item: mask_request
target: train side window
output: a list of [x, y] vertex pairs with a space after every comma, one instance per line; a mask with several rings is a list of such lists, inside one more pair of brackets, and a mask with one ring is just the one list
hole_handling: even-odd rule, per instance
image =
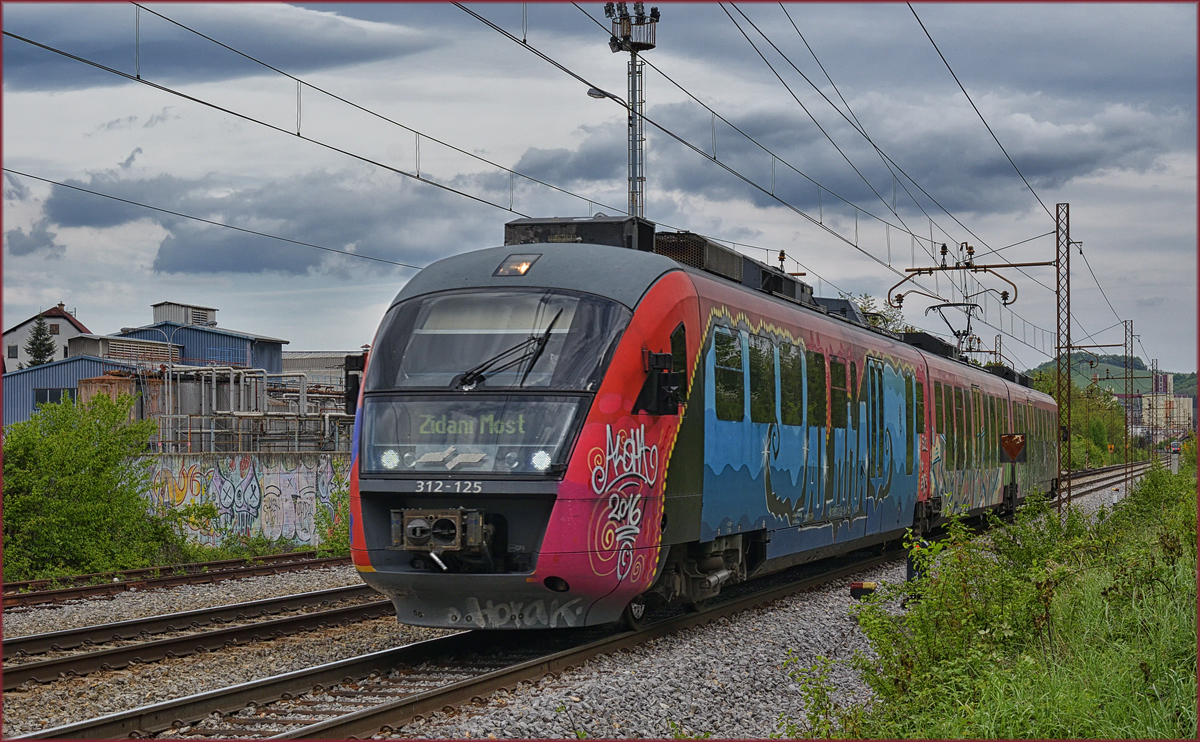
[[916, 433], [919, 435], [924, 435], [926, 426], [925, 412], [924, 384], [921, 380], [917, 380], [915, 389], [916, 393], [915, 409], [916, 419]]
[[849, 421], [849, 426], [851, 430], [857, 430], [857, 425], [859, 413], [859, 392], [856, 365], [852, 360], [849, 366], [850, 375], [849, 380], [849, 392], [851, 403]]
[[826, 371], [824, 354], [812, 351], [806, 351], [807, 390], [808, 398], [808, 425], [822, 427], [826, 425]]
[[748, 337], [750, 392], [750, 417], [753, 422], [768, 423], [776, 421], [775, 403], [776, 395], [776, 379], [774, 346], [770, 338], [754, 334]]
[[684, 323], [680, 323], [671, 334], [670, 338], [672, 359], [672, 371], [678, 373], [684, 373], [686, 383], [687, 363], [686, 330]]
[[847, 413], [846, 364], [831, 357], [830, 362], [829, 382], [830, 386], [830, 407], [831, 427], [836, 428], [847, 428]]
[[974, 389], [968, 387], [964, 392], [965, 444], [966, 450], [965, 469], [974, 469], [976, 465], [975, 444], [977, 437], [977, 401]]
[[714, 337], [715, 361], [715, 398], [716, 415], [719, 420], [732, 421], [741, 421], [744, 417], [744, 390], [742, 352], [740, 336], [722, 328], [717, 328]]
[[989, 395], [987, 399], [988, 403], [988, 428], [987, 437], [988, 463], [989, 467], [995, 467], [998, 463], [997, 443], [998, 441], [996, 417], [997, 405], [997, 400], [995, 396]]
[[961, 470], [966, 464], [966, 448], [965, 444], [966, 434], [966, 422], [964, 414], [964, 399], [963, 390], [955, 386], [953, 390], [954, 400], [954, 415], [956, 432], [955, 439], [956, 446], [955, 463], [955, 470]]
[[906, 474], [911, 476], [913, 469], [913, 451], [915, 440], [915, 396], [913, 380], [911, 373], [905, 373], [904, 377], [905, 385], [905, 442], [906, 454], [905, 458]]
[[1011, 434], [1013, 431], [1010, 426], [1009, 415], [1009, 406], [1007, 397], [1001, 399], [1001, 434]]
[[780, 380], [781, 384], [781, 422], [785, 425], [799, 426], [803, 424], [803, 369], [800, 349], [794, 345], [784, 342], [779, 347]]
[[686, 403], [686, 396], [688, 387], [687, 378], [688, 369], [687, 362], [686, 330], [684, 324], [680, 323], [672, 333], [670, 337], [672, 360], [672, 372], [681, 374], [680, 394], [681, 402]]
[[934, 402], [935, 420], [934, 418], [935, 432], [938, 434], [945, 434], [945, 415], [942, 383], [939, 381], [934, 381]]

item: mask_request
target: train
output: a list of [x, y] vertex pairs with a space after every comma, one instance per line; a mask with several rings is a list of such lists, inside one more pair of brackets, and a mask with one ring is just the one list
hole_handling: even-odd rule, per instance
[[921, 332], [897, 334], [871, 327], [850, 300], [820, 298], [798, 277], [694, 233], [663, 231], [641, 217], [527, 218], [506, 223], [504, 245], [461, 253], [430, 264], [406, 282], [387, 309], [370, 349], [357, 398], [350, 473], [351, 559], [364, 581], [392, 600], [400, 623], [456, 629], [556, 629], [615, 623], [637, 626], [660, 603], [677, 603], [695, 610], [732, 585], [795, 565], [929, 532], [951, 516], [1013, 510], [1028, 493], [1056, 489], [1058, 412], [1053, 399], [1009, 367], [972, 365], [940, 338]]

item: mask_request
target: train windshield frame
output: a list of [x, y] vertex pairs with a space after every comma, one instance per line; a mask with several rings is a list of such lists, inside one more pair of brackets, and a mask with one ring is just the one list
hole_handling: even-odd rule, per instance
[[365, 387], [365, 393], [406, 390], [442, 390], [471, 391], [528, 390], [594, 392], [622, 334], [633, 313], [620, 303], [595, 295], [545, 288], [455, 290], [420, 296], [395, 304], [385, 316], [370, 360]]

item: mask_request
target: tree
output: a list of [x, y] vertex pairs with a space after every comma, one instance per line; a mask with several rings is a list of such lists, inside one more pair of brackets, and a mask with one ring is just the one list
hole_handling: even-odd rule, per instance
[[9, 426], [3, 444], [4, 506], [4, 576], [5, 581], [152, 566], [173, 555], [167, 550], [178, 545], [179, 538], [165, 521], [151, 513], [145, 495], [149, 490], [149, 470], [137, 460], [145, 452], [156, 425], [151, 421], [130, 422], [133, 398], [126, 394], [115, 400], [99, 394], [84, 404], [42, 404], [29, 420]]
[[917, 328], [907, 323], [900, 308], [885, 304], [881, 307], [877, 305], [875, 298], [865, 292], [857, 297], [843, 296], [852, 300], [870, 325], [884, 330], [896, 333], [916, 332]]
[[54, 360], [57, 348], [50, 333], [48, 325], [43, 316], [39, 315], [36, 319], [24, 348], [25, 352], [29, 357], [28, 367], [31, 367], [44, 364]]

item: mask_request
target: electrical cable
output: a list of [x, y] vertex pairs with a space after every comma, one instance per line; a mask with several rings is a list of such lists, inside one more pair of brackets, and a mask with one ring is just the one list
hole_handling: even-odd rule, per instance
[[127, 204], [211, 225], [234, 230], [240, 232], [343, 255], [418, 270], [423, 267], [405, 263], [318, 245], [203, 218], [107, 194], [101, 192], [19, 171], [8, 167], [2, 167], [3, 171], [53, 185], [82, 192]]
[[[796, 72], [810, 84], [814, 89], [820, 95], [854, 128], [865, 138], [880, 155], [884, 159], [885, 164], [890, 163], [889, 169], [894, 165], [898, 171], [919, 190], [969, 234], [977, 240], [982, 245], [987, 246], [987, 243], [959, 220], [942, 205], [918, 183], [909, 176], [904, 170], [882, 151], [866, 133], [864, 129], [857, 123], [857, 119], [853, 120], [847, 118], [845, 113], [840, 110], [813, 82], [788, 59], [787, 55], [780, 50], [770, 40], [748, 17], [747, 20], [772, 46], [792, 67]], [[642, 60], [649, 66], [670, 82], [683, 93], [724, 123], [764, 151], [818, 187], [834, 196], [843, 202], [861, 212], [889, 226], [896, 227], [885, 220], [881, 219], [870, 212], [852, 203], [840, 196], [835, 192], [829, 190], [813, 179], [797, 169], [785, 160], [781, 158], [713, 109], [702, 101], [678, 82], [660, 68], [651, 62]], [[935, 225], [945, 234], [953, 239], [945, 229], [936, 223], [920, 204], [912, 195], [901, 180], [901, 185], [917, 207], [928, 217], [931, 223]], [[1034, 239], [1054, 234], [1054, 232], [1049, 232], [1010, 245], [1003, 248], [989, 249], [984, 254], [990, 254], [997, 253], [1004, 249], [1028, 242]], [[1055, 290], [1051, 287], [1039, 281], [1021, 268], [1017, 268], [1018, 272], [1028, 278], [1036, 284], [1053, 293]], [[607, 30], [598, 20], [594, 18], [585, 10], [580, 7], [577, 2], [572, 4], [590, 20], [602, 29]], [[919, 242], [924, 243], [926, 239], [903, 228], [897, 227], [896, 228], [906, 232], [916, 238]], [[1044, 333], [1049, 334], [1049, 331], [1035, 325], [1031, 325], [1037, 330]], [[814, 52], [814, 59], [824, 72], [824, 67], [816, 57]], [[1022, 316], [1013, 314], [1027, 324], [1030, 324]], [[803, 36], [795, 26], [794, 20], [792, 24], [803, 41]], [[706, 158], [711, 159], [706, 153], [702, 153]], [[1002, 257], [1000, 258], [1006, 262], [1012, 262]], [[830, 77], [830, 83], [837, 89]], [[746, 17], [742, 11], [738, 9], [740, 14]], [[791, 20], [790, 14], [787, 14], [790, 22]], [[1017, 339], [1015, 335], [1012, 335], [1013, 339]], [[976, 285], [980, 285], [976, 279]], [[810, 53], [812, 52], [811, 47], [809, 47]], [[935, 243], [930, 240], [931, 245]], [[932, 253], [927, 250], [928, 251], [932, 258]], [[827, 71], [826, 73], [827, 78], [829, 78]], [[806, 47], [807, 43], [805, 39]]]
[[468, 157], [510, 174], [515, 175], [550, 189], [596, 205], [608, 209], [619, 211], [618, 207], [603, 203], [546, 182], [529, 175], [511, 169], [406, 125], [309, 82], [222, 42], [182, 23], [136, 3], [132, 4], [180, 28], [188, 31], [244, 58], [322, 94], [381, 120]]
[[[808, 109], [749, 36], [739, 25], [723, 2], [718, 4], [733, 24], [780, 82], [813, 123], [851, 168], [886, 207], [888, 203], [838, 145], [831, 136]], [[892, 212], [900, 222], [906, 232], [913, 235], [894, 208], [890, 208]], [[758, 30], [739, 8], [733, 7], [753, 26]]]
[[921, 20], [910, 2], [907, 5], [948, 70], [996, 143], [1022, 180], [1050, 218], [1054, 220], [1054, 216], [1046, 206], [1007, 152], [953, 70]]
[[433, 181], [418, 174], [410, 173], [323, 142], [226, 108], [160, 84], [137, 78], [132, 75], [44, 44], [26, 38], [5, 30], [3, 35], [115, 75], [132, 82], [138, 83], [275, 131], [286, 134], [394, 173], [523, 217], [530, 216], [514, 209]]

